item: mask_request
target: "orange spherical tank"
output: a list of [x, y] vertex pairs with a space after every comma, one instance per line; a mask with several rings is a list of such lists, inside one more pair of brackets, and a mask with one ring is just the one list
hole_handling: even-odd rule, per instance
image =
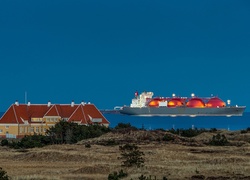
[[202, 99], [198, 98], [193, 98], [189, 100], [186, 105], [188, 107], [196, 108], [200, 108], [205, 107], [205, 104]]
[[148, 106], [152, 107], [156, 107], [159, 106], [159, 102], [162, 100], [159, 98], [155, 98], [151, 100], [148, 104]]
[[167, 106], [169, 107], [173, 107], [182, 106], [183, 104], [183, 102], [181, 98], [172, 98], [171, 100], [170, 98], [170, 102], [169, 100]]
[[207, 107], [225, 107], [226, 105], [227, 104], [220, 99], [221, 98], [215, 97], [210, 99], [209, 100], [206, 104]]

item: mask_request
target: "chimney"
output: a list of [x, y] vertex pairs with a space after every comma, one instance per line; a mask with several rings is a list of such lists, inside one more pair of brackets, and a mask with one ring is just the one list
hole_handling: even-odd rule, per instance
[[71, 107], [74, 107], [74, 100], [72, 100], [71, 105]]
[[51, 102], [49, 100], [48, 102], [48, 107], [52, 106], [51, 105]]
[[15, 102], [15, 105], [19, 106], [19, 103], [17, 99]]
[[28, 101], [27, 106], [30, 106], [31, 105], [30, 101]]
[[83, 105], [85, 105], [85, 102], [83, 101], [80, 103]]

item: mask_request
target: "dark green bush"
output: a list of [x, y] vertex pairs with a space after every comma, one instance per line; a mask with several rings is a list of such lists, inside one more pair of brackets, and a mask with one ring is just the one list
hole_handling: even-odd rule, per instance
[[218, 133], [218, 134], [213, 136], [213, 138], [209, 141], [209, 145], [218, 146], [224, 146], [229, 145], [229, 143], [226, 137], [225, 136], [225, 135]]
[[121, 129], [134, 127], [129, 123], [118, 123], [117, 126], [116, 125], [114, 129]]
[[101, 136], [101, 135], [106, 133], [110, 131], [110, 129], [104, 126], [94, 124], [94, 125], [85, 126], [83, 125], [77, 125], [79, 124], [64, 121], [60, 121], [53, 127], [52, 127], [48, 130], [46, 135], [49, 137], [50, 137], [52, 145], [53, 144], [72, 144], [84, 139], [92, 138]]
[[162, 139], [164, 141], [173, 141], [175, 138], [172, 136], [168, 134], [165, 134]]
[[[156, 178], [158, 177], [154, 176], [149, 175], [151, 176], [146, 176], [142, 175], [137, 178], [140, 180], [160, 180], [158, 179]], [[167, 180], [167, 178], [165, 177], [163, 177], [162, 180]]]
[[7, 139], [3, 139], [1, 142], [1, 146], [8, 146], [9, 143]]
[[86, 144], [85, 145], [86, 148], [91, 148], [91, 144], [88, 143]]
[[188, 129], [175, 129], [177, 130], [173, 129], [169, 130], [169, 132], [175, 134], [185, 137], [194, 137], [204, 132], [211, 132], [211, 130], [214, 131], [216, 131], [216, 129], [212, 129], [209, 131], [205, 129], [201, 128], [202, 129], [194, 128], [190, 128]]
[[0, 180], [9, 180], [10, 179], [9, 176], [8, 176], [6, 171], [4, 171], [0, 166]]
[[[79, 125], [75, 123], [66, 122], [64, 121], [60, 121], [53, 127], [51, 127], [48, 131], [47, 129], [46, 135], [40, 135], [36, 134], [28, 136], [26, 136], [19, 141], [16, 141], [8, 142], [9, 147], [17, 149], [22, 149], [38, 147], [42, 147], [46, 145], [53, 144], [70, 144], [75, 143], [81, 140], [91, 138], [98, 137], [110, 131], [110, 129], [100, 125], [88, 125], [90, 126]], [[6, 144], [7, 142], [5, 141], [1, 141], [1, 144]]]
[[128, 176], [128, 174], [121, 169], [119, 172], [114, 171], [114, 172], [108, 175], [108, 180], [119, 180], [120, 179]]
[[144, 155], [144, 153], [140, 151], [138, 146], [134, 144], [126, 144], [122, 146], [119, 146], [119, 149], [121, 153], [121, 157], [118, 158], [121, 159], [122, 159], [122, 166], [129, 167], [135, 166], [138, 167], [143, 167], [144, 165], [144, 161], [145, 161], [143, 157]]
[[42, 147], [46, 145], [50, 144], [50, 140], [49, 137], [43, 135], [39, 135], [35, 134], [34, 135], [26, 136], [19, 141], [17, 142], [14, 141], [8, 144], [10, 145], [7, 146], [17, 149], [24, 148], [22, 149], [31, 148], [38, 147]]

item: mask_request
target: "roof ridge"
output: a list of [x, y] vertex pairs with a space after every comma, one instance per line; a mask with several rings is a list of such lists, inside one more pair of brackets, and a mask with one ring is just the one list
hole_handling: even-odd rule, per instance
[[100, 111], [94, 104], [92, 104], [95, 108], [100, 114], [104, 119], [105, 120], [109, 123], [110, 123], [106, 118]]
[[45, 117], [49, 112], [55, 105], [52, 105], [44, 115]]
[[87, 120], [83, 107], [82, 103], [81, 106], [80, 104], [81, 108], [84, 118], [86, 124], [88, 124]]
[[73, 112], [68, 119], [69, 121], [70, 119], [74, 114], [80, 106], [78, 104], [78, 106]]
[[58, 113], [57, 105], [55, 105], [55, 108], [58, 116], [60, 116], [59, 111]]
[[17, 118], [16, 112], [13, 104], [13, 109], [16, 120], [17, 124], [19, 124]]
[[0, 119], [1, 121], [2, 117], [4, 117], [5, 114], [10, 110], [13, 105], [13, 104], [6, 110], [8, 111], [5, 111], [1, 118]]

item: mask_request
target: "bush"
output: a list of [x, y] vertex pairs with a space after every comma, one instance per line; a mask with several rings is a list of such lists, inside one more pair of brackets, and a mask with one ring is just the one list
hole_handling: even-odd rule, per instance
[[125, 172], [123, 172], [122, 168], [119, 172], [119, 173], [115, 171], [111, 174], [108, 175], [108, 180], [118, 180], [122, 178], [126, 177], [129, 175]]
[[91, 148], [91, 144], [88, 143], [86, 144], [85, 145], [86, 148]]
[[46, 145], [50, 144], [50, 142], [48, 138], [48, 137], [41, 135], [35, 135], [37, 134], [34, 135], [26, 136], [19, 141], [13, 141], [8, 144], [9, 147], [17, 149], [22, 149], [38, 147], [42, 147]]
[[114, 129], [121, 129], [134, 127], [129, 123], [118, 123], [117, 126], [116, 125]]
[[9, 143], [7, 139], [3, 139], [1, 142], [1, 146], [8, 146]]
[[[156, 180], [157, 179], [156, 176], [152, 177], [151, 174], [149, 177], [142, 175], [137, 178], [140, 180]], [[165, 176], [161, 179], [163, 180], [167, 180], [167, 178]]]
[[188, 129], [176, 129], [178, 130], [173, 129], [169, 130], [169, 132], [175, 134], [185, 137], [193, 137], [198, 135], [204, 132], [209, 132], [205, 129], [199, 129], [195, 128], [195, 129], [190, 128]]
[[224, 146], [229, 144], [229, 143], [226, 137], [225, 136], [225, 135], [218, 133], [218, 134], [213, 136], [213, 138], [209, 141], [209, 145], [218, 146]]
[[75, 123], [63, 121], [59, 121], [54, 127], [51, 127], [47, 132], [47, 136], [49, 136], [52, 144], [71, 144], [76, 143], [81, 140], [91, 138], [98, 137], [110, 131], [110, 129], [104, 126], [94, 124], [94, 125], [85, 126], [83, 125], [79, 125]]
[[8, 176], [6, 171], [4, 171], [0, 166], [0, 179], [3, 180], [9, 180], [10, 179], [9, 176]]
[[169, 135], [170, 134], [165, 134], [162, 139], [164, 141], [173, 141], [175, 138], [174, 137]]
[[123, 159], [125, 161], [122, 161], [122, 166], [129, 167], [135, 166], [138, 167], [143, 167], [144, 165], [144, 160], [143, 155], [144, 157], [144, 153], [139, 150], [139, 147], [134, 144], [126, 144], [122, 146], [119, 146], [119, 150], [121, 151], [121, 157], [119, 157], [119, 159]]

